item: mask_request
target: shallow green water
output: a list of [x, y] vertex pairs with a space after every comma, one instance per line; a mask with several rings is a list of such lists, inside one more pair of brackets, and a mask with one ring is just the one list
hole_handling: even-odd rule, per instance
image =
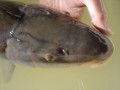
[[[109, 38], [114, 42], [115, 48], [113, 55], [109, 58], [108, 62], [100, 67], [96, 68], [90, 68], [85, 66], [81, 66], [65, 68], [34, 68], [23, 66], [17, 65], [12, 78], [10, 82], [6, 84], [6, 83], [3, 82], [2, 74], [2, 70], [3, 62], [4, 61], [0, 60], [0, 90], [120, 90], [120, 48], [120, 30], [119, 32], [120, 26], [120, 9], [120, 0], [104, 0], [105, 6], [107, 10], [108, 15], [108, 19], [110, 27], [113, 30], [114, 34], [114, 35]], [[88, 17], [87, 12], [83, 19], [85, 23], [91, 24], [87, 21], [90, 20]], [[34, 3], [38, 0], [35, 0], [31, 2]], [[25, 0], [25, 2], [31, 1], [29, 0]], [[23, 0], [18, 0], [21, 1]]]

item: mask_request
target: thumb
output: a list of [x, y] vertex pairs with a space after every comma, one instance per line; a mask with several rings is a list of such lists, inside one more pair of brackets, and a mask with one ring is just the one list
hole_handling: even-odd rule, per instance
[[93, 25], [102, 33], [106, 35], [112, 35], [112, 32], [108, 26], [107, 22], [106, 18], [107, 20], [105, 9], [104, 8], [101, 0], [84, 0], [84, 3], [87, 7], [91, 17]]

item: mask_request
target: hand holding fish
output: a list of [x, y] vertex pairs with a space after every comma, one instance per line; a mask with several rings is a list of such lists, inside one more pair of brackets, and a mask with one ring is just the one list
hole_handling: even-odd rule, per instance
[[63, 13], [67, 12], [71, 15], [70, 16], [76, 19], [81, 18], [83, 13], [84, 8], [87, 7], [88, 10], [90, 14], [92, 21], [93, 25], [101, 32], [106, 35], [111, 35], [112, 33], [113, 32], [109, 29], [106, 18], [106, 14], [105, 9], [103, 5], [102, 0], [40, 0], [40, 5], [43, 5], [55, 10], [56, 10]]

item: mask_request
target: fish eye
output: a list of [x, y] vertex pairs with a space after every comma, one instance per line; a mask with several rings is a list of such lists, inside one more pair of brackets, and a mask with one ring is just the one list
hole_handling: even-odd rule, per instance
[[55, 56], [49, 53], [45, 54], [45, 57], [44, 57], [47, 62], [54, 62], [56, 58], [55, 57]]
[[58, 48], [58, 53], [62, 55], [69, 55], [69, 53], [66, 49], [62, 48]]

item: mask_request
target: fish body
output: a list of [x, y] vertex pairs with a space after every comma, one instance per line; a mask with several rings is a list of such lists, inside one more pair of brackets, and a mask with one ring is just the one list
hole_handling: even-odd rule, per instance
[[6, 1], [0, 1], [0, 51], [1, 55], [8, 59], [10, 62], [15, 63], [19, 63], [26, 64], [32, 66], [55, 66], [65, 64], [63, 65], [79, 64], [77, 65], [89, 63], [95, 64], [98, 63], [103, 63], [109, 57], [110, 57], [113, 51], [113, 46], [111, 42], [106, 36], [102, 34], [97, 30], [81, 22], [77, 21], [73, 19], [67, 15], [54, 11], [42, 6], [34, 5], [28, 5], [21, 3]]

